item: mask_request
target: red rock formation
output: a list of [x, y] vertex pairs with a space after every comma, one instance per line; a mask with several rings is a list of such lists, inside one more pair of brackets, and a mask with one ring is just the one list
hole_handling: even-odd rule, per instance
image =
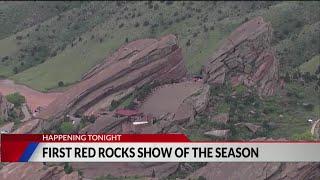
[[55, 100], [43, 111], [38, 116], [38, 118], [43, 119], [57, 118], [68, 113], [69, 114], [81, 114], [104, 98], [125, 90], [132, 88], [137, 88], [147, 83], [149, 83], [155, 80], [163, 81], [172, 80], [177, 80], [183, 77], [187, 72], [183, 60], [181, 50], [178, 46], [176, 37], [173, 35], [169, 35], [156, 39], [147, 39], [134, 41], [121, 47], [103, 62], [84, 75], [83, 80], [73, 86]]
[[8, 117], [8, 112], [12, 107], [13, 109], [13, 104], [9, 103], [4, 96], [0, 93], [0, 117], [6, 120]]
[[41, 163], [9, 163], [9, 164], [3, 167], [0, 171], [0, 179], [3, 180], [18, 180], [16, 179], [23, 180], [42, 180], [47, 179], [58, 180], [65, 174], [63, 170], [63, 167], [59, 166], [54, 166], [50, 167], [46, 166]]
[[264, 22], [263, 17], [257, 17], [243, 24], [234, 31], [227, 39], [220, 48], [209, 60], [204, 69], [204, 73], [205, 79], [208, 83], [213, 85], [218, 84], [223, 84], [226, 79], [230, 79], [233, 86], [243, 84], [249, 87], [255, 87], [260, 95], [265, 96], [269, 96], [274, 94], [278, 79], [278, 69], [279, 63], [275, 56], [270, 43], [272, 35], [272, 29], [269, 23]]
[[263, 180], [267, 179], [274, 180], [281, 179], [285, 180], [298, 179], [309, 179], [311, 180], [320, 178], [320, 167], [319, 163], [208, 163], [207, 165], [199, 169], [193, 173], [187, 178], [193, 179], [202, 176], [208, 179], [227, 179], [231, 180], [246, 179]]

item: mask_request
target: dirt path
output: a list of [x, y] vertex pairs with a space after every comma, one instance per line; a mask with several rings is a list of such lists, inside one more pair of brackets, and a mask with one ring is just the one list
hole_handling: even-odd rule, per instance
[[18, 84], [15, 84], [13, 81], [4, 79], [5, 80], [0, 80], [0, 93], [4, 94], [5, 95], [16, 92], [18, 92], [24, 96], [26, 97], [27, 104], [32, 111], [39, 106], [45, 107], [50, 103], [58, 96], [62, 93], [55, 92], [51, 93], [43, 93], [32, 89], [26, 86]]
[[312, 135], [316, 136], [316, 138], [320, 138], [320, 133], [319, 135], [320, 129], [320, 119], [318, 119], [312, 126], [311, 131]]
[[22, 122], [29, 121], [27, 120], [31, 119], [31, 115], [26, 104], [24, 103], [21, 108], [22, 111], [24, 115], [24, 119], [20, 121]]

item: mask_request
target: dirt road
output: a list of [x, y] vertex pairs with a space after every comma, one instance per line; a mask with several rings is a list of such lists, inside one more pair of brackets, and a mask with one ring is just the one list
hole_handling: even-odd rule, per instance
[[17, 84], [10, 80], [4, 79], [5, 80], [0, 80], [0, 92], [5, 95], [16, 92], [18, 92], [24, 96], [26, 97], [27, 104], [32, 111], [39, 106], [45, 107], [50, 103], [58, 96], [62, 93], [53, 92], [55, 93], [43, 93], [32, 89], [26, 86]]

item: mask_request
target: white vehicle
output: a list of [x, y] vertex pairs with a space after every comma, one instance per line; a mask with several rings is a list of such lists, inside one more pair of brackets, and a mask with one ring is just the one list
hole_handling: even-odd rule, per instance
[[2, 130], [1, 129], [0, 134], [5, 134], [10, 133], [6, 130]]

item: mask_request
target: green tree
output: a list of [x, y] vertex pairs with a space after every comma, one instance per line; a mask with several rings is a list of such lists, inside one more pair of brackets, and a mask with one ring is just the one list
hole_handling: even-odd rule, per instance
[[59, 132], [63, 134], [69, 134], [74, 132], [74, 128], [71, 122], [62, 122], [59, 128]]
[[6, 96], [6, 98], [9, 102], [14, 104], [16, 107], [20, 107], [21, 105], [21, 104], [25, 103], [25, 97], [20, 94], [21, 93], [16, 92], [11, 94], [10, 94]]
[[292, 138], [294, 140], [300, 141], [302, 140], [306, 141], [310, 141], [314, 140], [314, 136], [311, 134], [312, 133], [308, 131], [300, 134], [294, 134]]
[[58, 84], [59, 88], [60, 87], [64, 86], [64, 82], [63, 81], [59, 81]]
[[73, 172], [73, 169], [71, 165], [68, 165], [70, 164], [66, 162], [65, 164], [64, 162], [64, 170], [66, 174], [69, 174]]

